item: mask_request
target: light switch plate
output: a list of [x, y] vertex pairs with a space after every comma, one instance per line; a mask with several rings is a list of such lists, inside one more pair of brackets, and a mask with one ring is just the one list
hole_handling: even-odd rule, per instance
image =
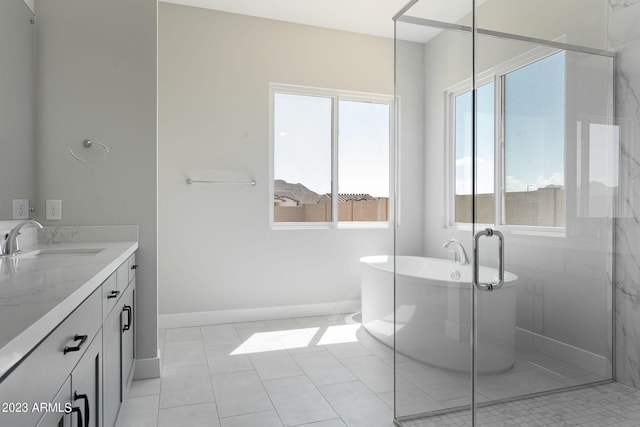
[[29, 219], [29, 199], [13, 199], [13, 219]]
[[46, 220], [61, 220], [62, 217], [61, 212], [61, 200], [46, 200]]

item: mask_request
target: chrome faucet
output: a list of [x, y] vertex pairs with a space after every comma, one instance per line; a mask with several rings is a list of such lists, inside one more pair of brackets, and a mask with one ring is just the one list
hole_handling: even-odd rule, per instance
[[10, 256], [19, 253], [18, 243], [17, 238], [20, 233], [20, 229], [26, 225], [30, 224], [35, 226], [40, 229], [44, 228], [40, 223], [34, 220], [25, 220], [12, 229], [9, 233], [5, 235], [2, 250], [2, 256]]
[[[463, 246], [458, 240], [454, 239], [450, 239], [443, 244], [443, 247], [448, 249], [449, 251], [454, 253], [454, 260], [455, 264], [459, 264], [464, 265], [469, 264], [468, 258]], [[450, 247], [453, 246], [453, 248]]]

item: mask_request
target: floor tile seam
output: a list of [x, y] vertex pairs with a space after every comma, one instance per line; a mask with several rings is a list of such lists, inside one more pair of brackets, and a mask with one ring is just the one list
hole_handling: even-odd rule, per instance
[[183, 404], [164, 408], [160, 408], [160, 411], [165, 410], [187, 407], [191, 406], [204, 405], [213, 403], [216, 408], [216, 413], [218, 412], [217, 409], [217, 404], [215, 400], [211, 401], [203, 402], [191, 403]]
[[[376, 393], [376, 395], [380, 401], [381, 401], [390, 408], [394, 415], [395, 417], [395, 409], [393, 403], [394, 401], [392, 400], [391, 402], [387, 402], [378, 395], [382, 393]], [[382, 392], [385, 393], [389, 393], [387, 392]]]
[[[321, 396], [324, 401], [331, 409], [336, 416], [337, 417], [329, 418], [332, 419], [339, 418], [346, 426], [346, 424], [339, 414], [331, 404], [325, 395], [321, 391], [317, 385], [306, 375], [298, 375], [298, 377], [304, 376], [309, 382], [318, 394]], [[293, 427], [284, 423], [282, 418], [276, 407], [276, 411], [280, 418], [283, 425], [287, 427]], [[271, 400], [271, 396], [265, 386], [266, 393]], [[323, 421], [327, 421], [325, 420], [318, 420], [313, 422]], [[275, 407], [272, 400], [272, 405]], [[303, 424], [297, 424], [300, 425], [305, 425]], [[267, 381], [272, 381], [271, 379]], [[326, 385], [331, 385], [330, 383]], [[263, 385], [264, 387], [264, 382]], [[310, 423], [305, 423], [308, 424]]]
[[[282, 414], [281, 416], [280, 412], [274, 403], [272, 398], [264, 382], [256, 371], [256, 374], [261, 383], [263, 389], [274, 411], [278, 417], [282, 425], [285, 426], [284, 420]], [[264, 411], [259, 411], [262, 412], [266, 412]]]
[[343, 419], [339, 416], [335, 417], [322, 420], [314, 421], [307, 423], [297, 424], [293, 424], [285, 427], [298, 427], [311, 426], [316, 423], [334, 420], [339, 420], [344, 423], [343, 424], [347, 425]]
[[[319, 386], [315, 386], [318, 390], [318, 392], [322, 395], [323, 399], [327, 402], [329, 406], [342, 422], [347, 426], [348, 426], [347, 422], [343, 419], [341, 414], [337, 411], [333, 404], [329, 401], [328, 397], [323, 393]], [[326, 384], [326, 386], [329, 386], [334, 384]], [[343, 383], [336, 383], [338, 384], [342, 384], [347, 383], [345, 382]], [[358, 382], [356, 381], [347, 381], [350, 382]]]
[[162, 371], [169, 370], [181, 369], [192, 368], [196, 368], [201, 367], [208, 366], [208, 364], [203, 364], [198, 362], [197, 364], [190, 364], [176, 365], [172, 365], [164, 367], [163, 365], [162, 370]]
[[264, 378], [260, 377], [260, 374], [258, 373], [260, 379], [264, 384], [264, 381], [271, 381], [284, 379], [289, 378], [299, 377], [303, 376], [307, 378], [311, 383], [315, 385], [311, 379], [302, 371], [302, 373], [284, 375], [272, 378]]
[[[166, 345], [167, 343], [165, 341], [165, 347], [163, 350], [163, 356], [161, 360], [161, 368], [164, 369], [165, 367], [165, 363], [167, 362], [166, 349]], [[203, 344], [202, 346], [202, 350], [203, 354], [205, 356], [205, 360], [207, 358], [206, 351], [206, 350]], [[184, 341], [175, 341], [175, 342], [179, 343], [197, 341], [199, 340], [186, 340]], [[196, 366], [194, 365], [184, 365], [187, 366]], [[176, 363], [178, 362], [174, 362], [172, 363]], [[202, 343], [201, 339], [200, 342]]]
[[132, 396], [127, 397], [126, 402], [128, 402], [132, 400], [139, 399], [148, 398], [156, 396], [158, 397], [158, 401], [159, 399], [159, 395], [155, 395], [155, 394], [153, 395], [148, 395], [140, 396], [130, 397]]
[[291, 357], [296, 358], [296, 356], [306, 354], [311, 354], [320, 353], [324, 351], [325, 351], [330, 354], [334, 357], [332, 353], [323, 345], [322, 344], [321, 348], [313, 351], [294, 351], [292, 354], [291, 350], [299, 350], [300, 348], [301, 347], [291, 349], [287, 349], [287, 351]]
[[167, 337], [166, 334], [164, 338], [165, 342], [169, 342], [171, 343], [188, 341], [201, 340], [203, 339], [201, 332], [199, 337], [177, 338], [179, 339], [171, 338]]
[[[204, 364], [190, 365], [186, 366], [166, 367], [162, 367], [162, 371], [166, 370], [185, 369], [189, 368], [202, 367], [206, 366], [208, 369], [208, 363], [206, 363]], [[164, 375], [162, 375], [161, 379], [164, 380]], [[161, 381], [161, 385], [162, 383], [164, 381]], [[160, 373], [163, 374], [163, 372]]]
[[[297, 360], [288, 351], [287, 354], [291, 359], [295, 365], [299, 370], [301, 374], [288, 375], [278, 378], [284, 378], [298, 376], [304, 375], [305, 376], [313, 383]], [[261, 381], [264, 381], [260, 375], [256, 366], [252, 358], [250, 357], [249, 356], [249, 360], [252, 365], [256, 371], [257, 374]], [[278, 379], [276, 378], [270, 378], [273, 379]], [[264, 382], [263, 385], [264, 387]]]
[[202, 404], [211, 403], [215, 403], [217, 408], [217, 403], [214, 396], [214, 398], [213, 400], [209, 400], [191, 403], [187, 405], [173, 405], [161, 407], [159, 403], [159, 410], [164, 409], [168, 409], [185, 406], [192, 405]]
[[[251, 412], [223, 417], [220, 416], [220, 411], [218, 405], [218, 400], [214, 385], [213, 384], [213, 375], [209, 374], [210, 379], [213, 397], [216, 404], [216, 411], [220, 425], [223, 418], [230, 418], [240, 416], [248, 415], [265, 412], [269, 412], [270, 410], [253, 411]], [[260, 380], [263, 390], [269, 399], [272, 407], [272, 410], [276, 412], [282, 424], [282, 420], [277, 412], [275, 407], [266, 389], [265, 388], [263, 383], [255, 369], [247, 369], [249, 370], [235, 371], [218, 375], [234, 374], [238, 372], [244, 372], [255, 371], [256, 377]]]
[[146, 397], [158, 395], [157, 396], [161, 395], [159, 390], [157, 393], [149, 393], [133, 396], [130, 393], [127, 397], [127, 400], [142, 397]]
[[227, 420], [232, 418], [250, 416], [248, 415], [265, 414], [271, 412], [275, 412], [282, 425], [284, 426], [284, 424], [278, 413], [275, 408], [267, 410], [255, 411], [247, 413], [240, 414], [223, 417], [218, 416], [218, 417], [220, 424], [222, 424], [222, 420]]
[[359, 378], [355, 377], [355, 379], [351, 379], [343, 380], [327, 383], [321, 384], [317, 384], [310, 379], [310, 380], [314, 386], [318, 387], [329, 386], [339, 384], [343, 384], [353, 382], [362, 382]]
[[[180, 369], [197, 367], [202, 366], [202, 367], [207, 366], [207, 374], [209, 378], [209, 384], [211, 388], [213, 399], [212, 401], [204, 402], [192, 403], [195, 404], [200, 404], [204, 403], [213, 402], [216, 406], [216, 412], [218, 412], [217, 406], [217, 400], [215, 397], [215, 392], [213, 386], [212, 380], [208, 365], [196, 365], [198, 366], [193, 366], [170, 368], [165, 369]], [[166, 409], [174, 407], [184, 406], [186, 405], [182, 405], [170, 406], [163, 408], [160, 407], [160, 401], [162, 397], [164, 380], [164, 372], [161, 372], [160, 393], [159, 391], [158, 398], [159, 396], [158, 412], [159, 414], [160, 409]]]
[[[401, 373], [394, 370], [394, 373], [415, 386], [418, 389], [425, 393], [429, 397], [434, 400], [440, 403], [441, 401], [439, 400], [428, 391], [426, 390], [418, 384], [415, 383]], [[452, 378], [454, 382], [455, 382], [462, 386], [466, 387], [470, 389], [471, 387], [463, 382], [455, 378]], [[453, 400], [461, 398], [459, 396], [458, 398], [448, 399], [446, 400]], [[479, 394], [488, 399], [487, 397], [478, 392]], [[469, 399], [471, 395], [471, 392], [469, 392]]]
[[[315, 386], [324, 385], [328, 384], [316, 384], [315, 382], [296, 358], [292, 355], [290, 355], [293, 360], [298, 366], [302, 372], [309, 380]], [[358, 378], [351, 370], [342, 364], [339, 359], [334, 356], [329, 350], [322, 350], [327, 352], [335, 361], [339, 363], [352, 375], [356, 378]], [[354, 380], [347, 380], [345, 381], [339, 381], [335, 383], [328, 383], [331, 384], [339, 384], [345, 382], [352, 381]], [[298, 353], [301, 354], [308, 354], [306, 353]]]
[[161, 379], [160, 390], [160, 391], [158, 395], [158, 402], [156, 414], [156, 424], [155, 422], [156, 427], [158, 426], [160, 418], [159, 416], [160, 412], [160, 402], [162, 387], [162, 381]]
[[255, 368], [247, 368], [239, 369], [231, 371], [221, 372], [217, 373], [213, 373], [211, 372], [211, 368], [209, 365], [208, 370], [209, 368], [209, 373], [211, 377], [221, 375], [231, 374], [236, 373], [250, 371], [255, 370]]
[[[350, 373], [368, 389], [375, 395], [379, 394], [371, 388], [361, 377], [351, 370], [348, 366], [343, 363], [341, 359], [336, 358]], [[374, 355], [371, 355], [367, 356], [359, 356], [362, 357], [370, 357], [372, 356], [377, 358], [378, 357]], [[393, 378], [394, 385], [395, 387], [395, 378]], [[382, 402], [386, 404], [383, 400], [378, 397]], [[390, 391], [388, 390], [386, 391], [382, 391], [384, 392], [388, 392]], [[351, 358], [349, 359], [353, 359], [355, 358]]]
[[328, 351], [324, 346], [320, 346], [320, 347], [324, 347], [319, 349], [311, 351], [299, 351], [301, 347], [286, 349], [286, 350], [290, 356], [296, 358], [293, 356], [301, 354], [309, 354], [316, 353], [324, 351]]
[[168, 343], [181, 343], [194, 341], [198, 341], [203, 342], [203, 338], [202, 337], [198, 338], [180, 339], [178, 340], [167, 340], [166, 336], [165, 338], [165, 345]]

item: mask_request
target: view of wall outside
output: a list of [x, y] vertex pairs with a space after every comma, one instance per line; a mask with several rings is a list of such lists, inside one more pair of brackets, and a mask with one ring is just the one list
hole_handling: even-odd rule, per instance
[[[563, 227], [565, 222], [564, 153], [564, 60], [564, 53], [557, 53], [510, 72], [502, 76], [504, 95], [503, 104], [500, 109], [503, 113], [502, 117], [495, 118], [495, 83], [486, 84], [478, 89], [477, 109], [476, 220], [480, 223], [495, 224], [496, 202], [494, 192], [495, 129], [504, 126], [504, 169], [496, 175], [504, 177], [504, 224], [538, 226]], [[471, 93], [467, 92], [455, 97], [455, 143], [456, 147], [455, 204], [455, 221], [462, 223], [472, 222], [471, 174], [472, 152]]]
[[[274, 99], [274, 222], [332, 222], [332, 160], [332, 109], [335, 102], [332, 98], [304, 95], [276, 93]], [[389, 221], [390, 104], [348, 100], [338, 100], [338, 139], [337, 144], [338, 162], [338, 195], [337, 199], [338, 221]]]

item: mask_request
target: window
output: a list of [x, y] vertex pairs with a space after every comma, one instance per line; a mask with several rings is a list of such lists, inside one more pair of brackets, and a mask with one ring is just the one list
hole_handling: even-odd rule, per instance
[[[564, 159], [564, 95], [564, 52], [559, 52], [516, 69], [498, 74], [477, 89], [476, 202], [476, 218], [479, 223], [555, 227], [563, 227], [565, 222]], [[453, 192], [452, 221], [456, 223], [471, 223], [472, 193], [472, 100], [470, 91], [452, 90], [448, 95], [452, 150]]]
[[[485, 223], [493, 223], [495, 210], [494, 183], [494, 96], [495, 86], [493, 82], [481, 86], [478, 90], [478, 120], [477, 127], [478, 131], [477, 152], [477, 214], [478, 222]], [[471, 215], [472, 191], [472, 99], [470, 91], [455, 96], [455, 222], [468, 223], [472, 221]]]
[[390, 220], [391, 156], [392, 114], [392, 97], [330, 90], [298, 87], [271, 84], [272, 115], [272, 167], [273, 191], [272, 224], [283, 225], [336, 225], [341, 222], [360, 223], [386, 223]]

